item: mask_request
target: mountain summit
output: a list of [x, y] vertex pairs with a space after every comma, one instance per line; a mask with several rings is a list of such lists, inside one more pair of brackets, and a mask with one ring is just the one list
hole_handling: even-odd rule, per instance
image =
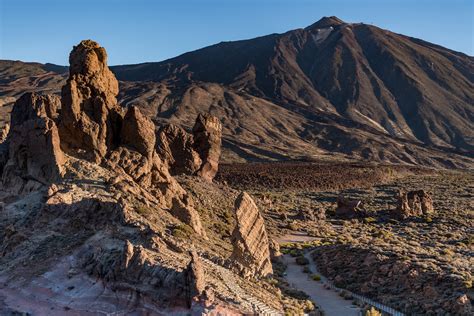
[[337, 26], [343, 24], [345, 24], [345, 22], [335, 16], [331, 16], [329, 17], [324, 17], [320, 19], [320, 20], [309, 26], [305, 29], [311, 29], [324, 28], [334, 26], [332, 27]]

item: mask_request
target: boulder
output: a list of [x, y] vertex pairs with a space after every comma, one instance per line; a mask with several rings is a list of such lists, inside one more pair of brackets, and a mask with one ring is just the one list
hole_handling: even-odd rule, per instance
[[209, 181], [212, 181], [218, 170], [218, 165], [221, 152], [221, 148], [222, 126], [218, 118], [209, 114], [199, 114], [192, 131], [194, 139], [193, 146], [196, 151], [199, 155], [202, 161], [202, 163], [197, 173], [200, 176]]
[[199, 169], [201, 167], [202, 161], [198, 154], [193, 147], [193, 136], [180, 127], [172, 124], [168, 124], [160, 128], [157, 139], [157, 150], [161, 157], [168, 163], [171, 175], [177, 175], [181, 174], [194, 175]]
[[403, 219], [410, 217], [426, 216], [434, 213], [433, 204], [431, 194], [422, 190], [416, 190], [407, 192], [403, 191], [399, 191], [397, 198], [397, 206], [395, 212], [396, 216]]
[[100, 162], [107, 152], [111, 148], [118, 142], [119, 131], [121, 126], [122, 114], [121, 108], [117, 103], [116, 97], [119, 91], [118, 82], [107, 66], [107, 55], [105, 49], [95, 42], [90, 40], [84, 40], [74, 47], [69, 58], [70, 65], [69, 72], [69, 77], [62, 89], [62, 106], [60, 120], [61, 147], [66, 151], [95, 162]]
[[264, 221], [254, 201], [246, 192], [242, 192], [237, 199], [234, 206], [236, 219], [236, 225], [232, 234], [232, 243], [234, 247], [230, 259], [235, 262], [242, 275], [246, 277], [264, 277], [273, 273], [272, 266], [270, 260], [269, 240], [266, 231]]
[[363, 207], [362, 201], [358, 200], [351, 200], [347, 198], [346, 199], [343, 195], [339, 195], [337, 199], [337, 207], [335, 212], [337, 217], [345, 218], [349, 218], [362, 217], [366, 215], [366, 213]]

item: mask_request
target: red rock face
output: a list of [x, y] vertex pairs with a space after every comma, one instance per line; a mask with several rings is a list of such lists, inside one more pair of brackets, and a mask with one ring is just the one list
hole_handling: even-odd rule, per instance
[[237, 221], [236, 226], [232, 234], [232, 239], [234, 247], [231, 259], [239, 265], [240, 271], [244, 276], [249, 277], [255, 276], [260, 277], [266, 276], [273, 273], [270, 257], [269, 242], [265, 227], [264, 222], [254, 201], [246, 192], [242, 192], [237, 199], [235, 203], [235, 213]]
[[121, 123], [121, 109], [117, 103], [116, 96], [118, 92], [118, 82], [107, 66], [107, 55], [105, 49], [95, 42], [86, 39], [74, 47], [70, 55], [70, 76], [62, 90], [62, 106], [60, 130], [63, 148], [67, 151], [98, 163], [106, 154], [108, 149], [112, 147], [116, 139], [117, 133]]
[[60, 147], [60, 141], [58, 131], [55, 123], [52, 118], [56, 113], [58, 102], [57, 98], [52, 96], [40, 96], [33, 93], [29, 93], [22, 96], [15, 104], [12, 113], [12, 126], [5, 143], [5, 150], [9, 153], [4, 157], [8, 159], [3, 167], [2, 178], [3, 186], [18, 194], [22, 192], [27, 182], [36, 183], [33, 187], [53, 182], [61, 178], [64, 172], [63, 166], [65, 162], [65, 158]]

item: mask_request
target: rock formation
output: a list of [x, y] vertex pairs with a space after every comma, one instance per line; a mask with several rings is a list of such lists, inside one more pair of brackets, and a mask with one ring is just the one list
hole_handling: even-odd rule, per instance
[[269, 242], [263, 220], [255, 203], [251, 197], [246, 192], [242, 192], [235, 202], [235, 206], [236, 225], [232, 234], [232, 243], [234, 247], [231, 257], [231, 261], [234, 261], [240, 265], [239, 269], [242, 274], [247, 277], [263, 277], [273, 273], [270, 257]]
[[187, 296], [188, 298], [189, 307], [191, 307], [193, 301], [198, 301], [203, 293], [206, 285], [204, 273], [201, 260], [195, 250], [190, 252], [191, 260], [185, 272]]
[[395, 211], [397, 217], [403, 219], [414, 216], [418, 216], [429, 215], [434, 213], [433, 205], [431, 195], [423, 190], [419, 190], [415, 191], [410, 191], [408, 192], [400, 191], [397, 196], [397, 207]]
[[34, 93], [25, 93], [16, 101], [11, 114], [11, 126], [17, 126], [28, 120], [35, 119], [39, 117], [47, 117], [54, 120], [58, 117], [58, 110], [61, 105], [61, 101], [59, 97], [55, 95], [41, 95]]
[[197, 175], [202, 177], [208, 181], [212, 181], [217, 172], [221, 149], [222, 126], [219, 119], [209, 114], [199, 114], [193, 128], [193, 136], [180, 127], [170, 124], [163, 126], [158, 133], [158, 138], [157, 149], [160, 154], [168, 163], [171, 174], [176, 175], [180, 174]]
[[198, 153], [193, 148], [193, 136], [180, 127], [172, 124], [162, 126], [158, 133], [158, 138], [157, 149], [161, 156], [168, 164], [172, 175], [186, 174], [191, 175], [195, 174], [199, 169], [202, 163], [202, 161]]
[[362, 201], [358, 200], [351, 200], [341, 195], [339, 195], [337, 199], [337, 207], [335, 212], [337, 217], [348, 218], [353, 218], [358, 217], [365, 216], [366, 212], [363, 208]]
[[117, 141], [113, 136], [119, 136], [117, 132], [120, 128], [121, 122], [121, 109], [118, 105], [116, 99], [118, 92], [118, 82], [107, 66], [107, 55], [105, 49], [97, 43], [90, 40], [84, 40], [74, 47], [69, 57], [70, 65], [69, 72], [70, 74], [66, 84], [62, 89], [62, 104], [60, 130], [62, 146], [65, 150], [98, 163], [105, 156], [107, 152]]
[[144, 156], [148, 158], [152, 158], [155, 148], [156, 137], [155, 134], [155, 127], [152, 121], [144, 116], [140, 111], [138, 107], [133, 106], [128, 109], [123, 121], [123, 126], [120, 135], [121, 144], [130, 146], [135, 149]]
[[206, 180], [211, 181], [215, 176], [218, 170], [218, 166], [221, 150], [222, 126], [219, 119], [209, 114], [199, 114], [194, 125], [193, 130], [194, 141], [193, 146], [201, 158], [202, 164], [197, 173]]
[[24, 95], [16, 101], [12, 111], [12, 125], [8, 137], [5, 142], [5, 148], [8, 159], [3, 167], [2, 178], [3, 185], [12, 192], [20, 193], [28, 182], [35, 187], [39, 185], [46, 184], [57, 180], [62, 177], [64, 172], [63, 165], [65, 162], [65, 158], [60, 146], [60, 141], [58, 131], [55, 123], [53, 119], [56, 115], [58, 101], [56, 97], [50, 96], [40, 96], [34, 93], [29, 93]]

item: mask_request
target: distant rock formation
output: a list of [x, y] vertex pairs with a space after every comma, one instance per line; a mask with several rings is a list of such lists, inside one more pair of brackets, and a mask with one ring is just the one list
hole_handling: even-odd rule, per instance
[[337, 207], [335, 212], [337, 217], [348, 218], [362, 217], [366, 215], [366, 213], [360, 200], [351, 200], [347, 198], [346, 199], [343, 195], [339, 195], [337, 199]]
[[403, 219], [410, 217], [426, 216], [434, 213], [433, 203], [431, 195], [423, 190], [418, 190], [416, 191], [410, 191], [408, 192], [400, 191], [397, 196], [397, 207], [395, 211], [396, 216]]
[[199, 114], [193, 128], [193, 136], [180, 127], [170, 124], [163, 126], [158, 133], [158, 138], [157, 149], [161, 156], [165, 158], [169, 165], [171, 174], [176, 175], [183, 174], [200, 176], [208, 181], [212, 181], [216, 174], [218, 169], [218, 165], [221, 152], [221, 148], [222, 126], [218, 118], [208, 114]]
[[60, 146], [59, 134], [55, 123], [53, 119], [56, 115], [58, 101], [56, 97], [50, 96], [41, 96], [34, 93], [27, 93], [17, 100], [12, 111], [12, 126], [3, 147], [4, 165], [2, 169], [2, 185], [11, 192], [20, 193], [28, 186], [30, 190], [39, 186], [53, 182], [61, 178], [64, 172], [63, 166], [65, 162], [65, 158]]
[[121, 109], [117, 103], [116, 97], [119, 91], [118, 82], [107, 66], [107, 55], [105, 49], [95, 42], [90, 40], [84, 40], [74, 47], [69, 58], [70, 63], [69, 78], [66, 84], [62, 89], [62, 104], [60, 130], [61, 140], [61, 145], [65, 151], [70, 152], [95, 162], [100, 162], [107, 152], [117, 140], [113, 138], [117, 136], [121, 123]]
[[211, 181], [215, 176], [218, 170], [218, 165], [221, 152], [221, 148], [222, 126], [219, 119], [209, 114], [199, 114], [194, 125], [193, 130], [194, 141], [193, 146], [201, 158], [202, 163], [197, 173], [206, 180]]
[[230, 259], [239, 265], [238, 269], [243, 276], [248, 277], [263, 277], [273, 273], [270, 257], [269, 242], [264, 222], [254, 201], [246, 192], [242, 192], [238, 197], [235, 203], [236, 226], [232, 234], [232, 243], [234, 246], [233, 252]]

